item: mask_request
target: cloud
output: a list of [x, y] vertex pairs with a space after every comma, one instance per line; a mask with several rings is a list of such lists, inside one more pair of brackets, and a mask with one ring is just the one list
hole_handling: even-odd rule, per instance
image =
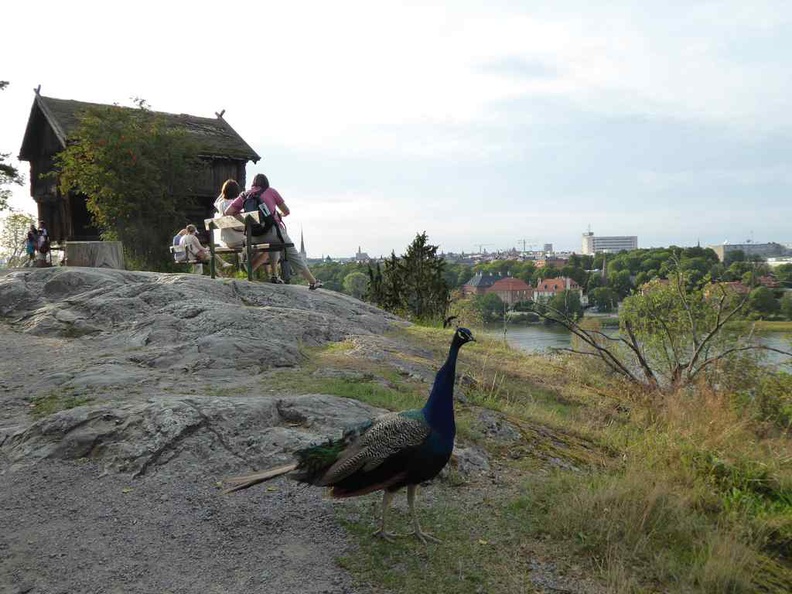
[[788, 75], [792, 43], [792, 8], [779, 1], [692, 3], [680, 1], [599, 3], [447, 2], [244, 3], [236, 9], [245, 22], [219, 22], [214, 4], [200, 0], [185, 10], [144, 0], [119, 18], [84, 2], [12, 3], [8, 22], [35, 21], [41, 39], [56, 38], [68, 22], [71, 42], [59, 47], [56, 61], [48, 44], [30, 44], [25, 28], [9, 28], [0, 43], [4, 56], [25, 45], [25, 59], [9, 60], [3, 77], [13, 81], [9, 90], [0, 93], [1, 151], [18, 150], [36, 84], [50, 96], [109, 103], [140, 95], [158, 110], [209, 116], [225, 108], [227, 121], [265, 158], [248, 173], [265, 170], [294, 210], [293, 224], [303, 223], [309, 248], [336, 255], [353, 253], [359, 242], [368, 253], [399, 251], [422, 229], [447, 250], [500, 241], [507, 248], [526, 237], [574, 248], [589, 222], [598, 234], [634, 234], [656, 241], [690, 242], [706, 235], [745, 235], [762, 221], [769, 238], [789, 236], [781, 217], [792, 189], [786, 156], [792, 135], [792, 80]]

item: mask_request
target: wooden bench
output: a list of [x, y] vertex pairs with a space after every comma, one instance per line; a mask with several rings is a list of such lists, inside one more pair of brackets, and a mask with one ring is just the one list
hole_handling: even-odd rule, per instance
[[[281, 260], [282, 266], [281, 276], [286, 283], [290, 278], [290, 268], [287, 262], [286, 248], [294, 247], [294, 243], [286, 243], [278, 242], [254, 244], [252, 240], [252, 224], [260, 222], [259, 212], [246, 212], [235, 215], [229, 215], [217, 218], [205, 219], [205, 228], [209, 231], [210, 237], [209, 246], [211, 257], [209, 261], [211, 278], [215, 278], [216, 274], [215, 265], [215, 255], [232, 253], [236, 255], [245, 254], [248, 280], [252, 280], [253, 275], [252, 266], [253, 254], [264, 252], [270, 253], [283, 252]], [[232, 229], [239, 231], [244, 231], [246, 245], [234, 248], [215, 245], [213, 230]]]
[[175, 246], [171, 245], [169, 249], [176, 263], [185, 264], [191, 264], [192, 268], [191, 272], [197, 274], [203, 274], [203, 265], [204, 261], [197, 259], [192, 253], [188, 253], [186, 247], [182, 245]]

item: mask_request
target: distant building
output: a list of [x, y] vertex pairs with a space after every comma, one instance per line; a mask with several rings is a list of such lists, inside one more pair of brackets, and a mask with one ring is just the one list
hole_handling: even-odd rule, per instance
[[300, 244], [300, 248], [299, 252], [302, 259], [305, 263], [308, 260], [306, 251], [304, 245], [304, 241], [302, 227], [301, 229]]
[[758, 256], [762, 258], [781, 257], [792, 256], [792, 250], [779, 243], [772, 242], [768, 243], [723, 244], [707, 246], [715, 252], [720, 261], [724, 261], [726, 254], [737, 251], [741, 251], [746, 256]]
[[628, 251], [638, 249], [638, 240], [637, 236], [607, 236], [595, 237], [593, 232], [589, 231], [582, 234], [582, 254], [587, 255], [592, 255], [603, 252], [610, 253], [617, 253], [624, 250]]
[[545, 301], [566, 290], [578, 292], [582, 299], [582, 289], [572, 278], [565, 277], [552, 278], [544, 279], [538, 282], [536, 287], [533, 291], [535, 301]]
[[771, 257], [767, 259], [767, 263], [770, 268], [774, 268], [786, 264], [792, 264], [792, 257], [781, 258], [775, 257]]
[[371, 261], [370, 256], [366, 253], [361, 251], [360, 245], [356, 254], [355, 255], [354, 261], [358, 263], [367, 263]]
[[536, 260], [536, 268], [551, 267], [560, 268], [567, 265], [569, 259], [557, 257], [544, 257]]
[[497, 281], [484, 292], [489, 293], [494, 293], [500, 298], [503, 303], [511, 306], [518, 302], [527, 301], [533, 299], [533, 291], [530, 285], [520, 279], [512, 277], [504, 277]]
[[721, 297], [724, 293], [734, 295], [739, 295], [741, 296], [750, 293], [751, 288], [739, 281], [731, 281], [725, 282], [711, 283], [704, 286], [703, 293], [706, 297]]
[[482, 295], [500, 279], [501, 279], [500, 275], [495, 275], [488, 273], [477, 272], [475, 275], [462, 286], [463, 295], [467, 296], [476, 295]]
[[552, 253], [553, 251], [553, 244], [551, 243], [545, 243], [543, 246], [543, 251], [546, 253]]

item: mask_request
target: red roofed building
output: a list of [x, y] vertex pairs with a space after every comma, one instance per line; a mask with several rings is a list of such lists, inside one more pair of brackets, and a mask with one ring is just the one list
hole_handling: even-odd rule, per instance
[[486, 291], [486, 293], [495, 293], [506, 305], [513, 305], [518, 302], [531, 300], [533, 297], [533, 291], [530, 285], [520, 279], [512, 277], [506, 277], [497, 281], [490, 287]]
[[544, 279], [538, 282], [537, 286], [534, 290], [534, 299], [537, 301], [549, 299], [565, 290], [574, 291], [578, 292], [582, 298], [582, 291], [579, 285], [573, 279], [565, 277], [552, 278]]
[[757, 279], [759, 284], [765, 287], [770, 288], [779, 288], [780, 284], [774, 275], [767, 275], [765, 276], [761, 276]]

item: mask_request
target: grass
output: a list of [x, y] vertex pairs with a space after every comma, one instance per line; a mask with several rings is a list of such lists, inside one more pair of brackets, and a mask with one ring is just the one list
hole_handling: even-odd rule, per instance
[[[369, 538], [379, 515], [379, 496], [373, 495], [339, 505], [337, 513], [359, 545], [339, 561], [362, 583], [379, 592], [534, 592], [542, 561], [553, 564], [559, 574], [588, 575], [606, 592], [786, 592], [792, 589], [792, 451], [787, 427], [775, 421], [791, 405], [785, 380], [763, 379], [742, 395], [694, 389], [657, 400], [600, 371], [591, 361], [567, 356], [530, 356], [509, 349], [500, 340], [484, 340], [461, 350], [457, 371], [463, 382], [457, 390], [458, 441], [464, 446], [476, 445], [487, 452], [496, 482], [487, 477], [468, 477], [453, 470], [433, 484], [418, 501], [423, 526], [444, 540], [443, 544], [425, 546], [405, 537], [393, 545]], [[388, 363], [351, 356], [355, 345], [343, 343], [324, 349], [306, 349], [307, 363], [299, 372], [273, 374], [276, 388], [352, 397], [392, 411], [422, 406], [430, 385], [400, 374]], [[448, 330], [413, 326], [394, 333], [394, 337], [417, 345], [425, 354], [391, 354], [433, 370], [448, 350]], [[520, 443], [503, 443], [486, 436], [478, 420], [482, 410], [492, 410], [524, 435]], [[404, 497], [400, 495], [392, 527], [401, 533], [409, 529]], [[349, 377], [318, 377], [312, 372], [323, 367], [345, 370]]]
[[35, 397], [31, 399], [31, 413], [34, 418], [39, 419], [63, 410], [77, 407], [92, 401], [91, 398], [59, 392], [53, 392], [49, 394]]
[[776, 320], [772, 321], [757, 321], [755, 322], [757, 330], [777, 332], [792, 332], [792, 320], [787, 321]]

